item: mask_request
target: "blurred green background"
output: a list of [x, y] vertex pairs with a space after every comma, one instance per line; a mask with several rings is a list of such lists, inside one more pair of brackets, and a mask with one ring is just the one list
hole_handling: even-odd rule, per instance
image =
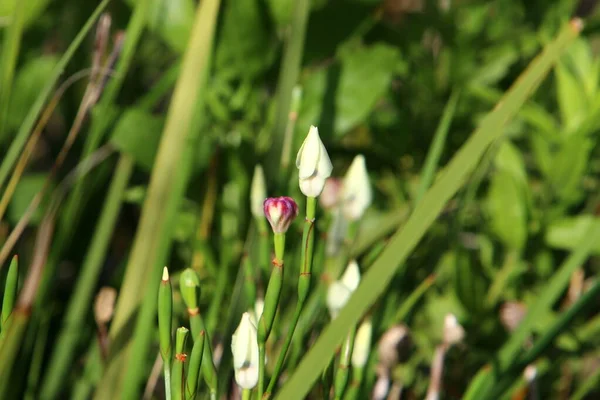
[[[528, 64], [575, 14], [585, 18], [586, 30], [568, 46], [559, 62], [505, 128], [503, 141], [495, 141], [457, 195], [449, 203], [371, 310], [375, 323], [374, 343], [389, 326], [403, 322], [410, 328], [414, 342], [409, 359], [393, 369], [392, 380], [404, 384], [404, 398], [422, 398], [428, 388], [431, 359], [442, 334], [444, 315], [454, 313], [466, 330], [465, 341], [447, 354], [443, 398], [461, 398], [477, 371], [492, 360], [509, 337], [505, 310], [531, 308], [569, 254], [587, 240], [594, 242], [568, 274], [549, 310], [535, 317], [530, 337], [539, 338], [596, 282], [600, 238], [591, 235], [600, 213], [600, 97], [599, 18], [594, 1], [490, 0], [310, 0], [305, 30], [295, 30], [295, 0], [222, 0], [216, 21], [213, 51], [206, 70], [197, 71], [207, 79], [193, 108], [192, 138], [184, 143], [187, 154], [170, 154], [186, 165], [181, 192], [167, 223], [160, 259], [175, 272], [191, 265], [202, 275], [202, 297], [218, 338], [229, 336], [243, 307], [237, 279], [241, 256], [248, 248], [247, 231], [251, 230], [248, 190], [255, 164], [264, 164], [270, 195], [299, 195], [292, 169], [282, 174], [279, 165], [288, 109], [282, 105], [281, 86], [298, 85], [302, 90], [293, 137], [291, 163], [310, 125], [317, 125], [334, 165], [334, 176], [342, 176], [355, 154], [364, 154], [376, 196], [360, 227], [357, 255], [365, 270], [422, 197], [425, 162], [434, 142], [442, 146], [433, 166], [443, 168]], [[53, 169], [86, 92], [87, 75], [69, 84], [39, 133], [39, 141], [16, 153], [30, 156], [0, 215], [0, 244], [5, 245], [37, 193], [44, 190], [40, 204], [9, 253], [19, 255], [21, 283], [41, 253], [45, 267], [21, 341], [5, 374], [4, 398], [44, 398], [54, 365], [53, 352], [61, 336], [68, 335], [73, 355], [52, 396], [87, 398], [100, 380], [99, 365], [90, 362], [97, 332], [92, 300], [101, 286], [120, 288], [152, 172], [168, 110], [198, 5], [194, 0], [111, 0], [106, 9], [112, 19], [107, 49], [101, 57], [107, 59], [120, 31], [125, 32], [125, 46], [98, 104], [91, 109], [60, 167]], [[3, 0], [0, 4], [0, 55], [0, 161], [5, 162], [39, 95], [55, 78], [58, 61], [100, 2], [71, 0]], [[600, 395], [600, 317], [596, 295], [536, 360], [538, 399], [595, 398]], [[92, 28], [66, 65], [52, 93], [71, 76], [90, 70], [96, 47]], [[87, 301], [78, 304], [85, 317], [65, 331], [65, 317], [85, 263], [98, 265], [82, 292]], [[117, 178], [116, 220], [97, 233]], [[140, 362], [143, 376], [149, 375], [158, 345], [153, 335]], [[513, 386], [502, 394], [507, 398], [533, 395], [516, 377]], [[44, 215], [53, 215], [52, 238], [45, 249], [41, 239]], [[369, 398], [375, 377], [375, 353], [360, 398]], [[0, 193], [6, 194], [14, 164], [0, 174]], [[300, 47], [300, 60], [285, 60], [291, 42]], [[319, 332], [328, 320], [325, 313], [314, 321], [311, 332]], [[397, 311], [409, 296], [415, 303], [398, 319]], [[299, 67], [297, 77], [285, 78], [283, 65]], [[94, 234], [104, 237], [106, 246], [91, 250]], [[83, 175], [75, 168], [90, 164], [89, 154], [98, 157]], [[288, 274], [290, 291], [295, 295], [295, 278]], [[0, 276], [3, 281], [10, 259], [6, 257]]]

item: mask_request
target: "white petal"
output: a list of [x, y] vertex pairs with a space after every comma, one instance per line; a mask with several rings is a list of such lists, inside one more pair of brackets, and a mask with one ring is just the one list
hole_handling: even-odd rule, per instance
[[359, 266], [355, 260], [351, 260], [348, 265], [342, 277], [341, 276], [341, 281], [351, 292], [355, 291], [358, 286], [360, 282], [360, 278], [361, 278]]
[[320, 147], [318, 164], [317, 169], [317, 173], [324, 179], [330, 177], [332, 172], [333, 168], [330, 158], [326, 149], [324, 145], [319, 138]]
[[249, 366], [251, 367], [246, 367], [235, 370], [235, 378], [237, 383], [241, 388], [246, 389], [252, 389], [257, 385], [259, 376], [258, 371], [258, 366]]
[[344, 306], [347, 302], [351, 295], [351, 291], [342, 283], [337, 281], [331, 284], [328, 290], [327, 295], [327, 305], [330, 312], [332, 318], [335, 318], [339, 312]]
[[233, 363], [234, 369], [238, 369], [249, 363], [253, 355], [254, 350], [258, 351], [256, 327], [252, 323], [250, 313], [243, 313], [240, 323], [232, 337], [232, 345]]
[[298, 154], [297, 161], [297, 166], [299, 170], [299, 178], [302, 179], [309, 178], [315, 174], [319, 163], [320, 153], [322, 143], [318, 133], [318, 129], [312, 125], [308, 134]]
[[325, 179], [317, 175], [311, 178], [303, 179], [299, 179], [299, 186], [301, 191], [305, 196], [310, 197], [318, 197], [322, 191], [325, 184]]
[[355, 339], [351, 361], [353, 366], [357, 368], [365, 367], [370, 351], [371, 345], [372, 325], [370, 320], [365, 320], [360, 326], [357, 331]]
[[364, 156], [357, 155], [349, 168], [344, 179], [343, 198], [343, 209], [345, 217], [351, 220], [356, 220], [360, 218], [371, 203], [372, 199], [372, 193], [368, 173], [366, 167]]

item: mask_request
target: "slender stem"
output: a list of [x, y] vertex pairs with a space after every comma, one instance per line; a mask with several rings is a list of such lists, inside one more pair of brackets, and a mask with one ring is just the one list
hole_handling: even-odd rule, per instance
[[285, 48], [279, 78], [277, 90], [277, 107], [276, 120], [272, 137], [271, 156], [266, 159], [271, 161], [266, 171], [276, 171], [284, 139], [285, 131], [288, 120], [288, 116], [292, 99], [292, 91], [297, 83], [302, 61], [306, 27], [310, 10], [310, 0], [296, 0], [291, 26], [289, 40]]
[[172, 396], [171, 379], [171, 369], [169, 365], [169, 363], [163, 362], [163, 366], [165, 390], [165, 396], [166, 400], [171, 400]]
[[275, 368], [265, 394], [265, 398], [269, 398], [275, 386], [284, 363], [286, 355], [290, 345], [310, 289], [313, 253], [314, 241], [314, 231], [316, 208], [316, 198], [308, 196], [306, 206], [306, 215], [303, 234], [302, 247], [304, 250], [301, 256], [301, 270], [298, 282], [298, 298], [296, 308], [283, 345], [278, 357]]
[[364, 376], [365, 368], [361, 367], [354, 367], [352, 370], [352, 380], [344, 397], [345, 400], [355, 400], [359, 393], [360, 389]]
[[251, 395], [252, 393], [250, 389], [243, 389], [242, 394], [242, 400], [249, 400], [251, 399]]
[[258, 391], [258, 395], [259, 399], [263, 398], [264, 389], [265, 373], [265, 363], [266, 357], [265, 350], [265, 342], [259, 342], [259, 368]]
[[352, 355], [356, 332], [356, 328], [352, 328], [343, 345], [341, 350], [339, 363], [334, 382], [334, 391], [336, 400], [341, 400], [348, 382], [350, 362]]
[[284, 267], [285, 237], [285, 233], [274, 233], [274, 239], [275, 257], [272, 263], [273, 267], [267, 288], [263, 312], [258, 323], [259, 364], [259, 371], [258, 392], [259, 398], [263, 398], [266, 354], [266, 343], [272, 328], [279, 303], [284, 276]]
[[266, 273], [268, 273], [270, 268], [270, 254], [269, 237], [269, 233], [267, 225], [265, 218], [257, 218], [257, 224], [259, 236], [259, 260], [260, 268]]
[[283, 366], [285, 360], [286, 354], [292, 341], [295, 328], [297, 324], [303, 307], [303, 303], [298, 302], [295, 309], [291, 324], [280, 352], [272, 375], [268, 385], [267, 389], [262, 398], [263, 399], [269, 399], [277, 382]]

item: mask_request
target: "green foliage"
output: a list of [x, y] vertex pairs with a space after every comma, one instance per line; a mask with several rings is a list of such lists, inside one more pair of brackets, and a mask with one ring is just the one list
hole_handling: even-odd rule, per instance
[[[598, 300], [600, 149], [600, 54], [598, 50], [600, 11], [593, 11], [585, 21], [590, 28], [578, 37], [577, 24], [567, 24], [578, 2], [509, 0], [437, 1], [327, 0], [111, 0], [96, 8], [78, 0], [0, 0], [0, 199], [6, 194], [7, 213], [0, 223], [0, 292], [4, 305], [0, 331], [0, 398], [141, 398], [144, 386], [153, 398], [164, 398], [163, 379], [148, 380], [159, 353], [165, 358], [164, 374], [175, 398], [229, 397], [235, 381], [230, 341], [243, 311], [261, 321], [254, 304], [270, 290], [266, 313], [270, 336], [259, 326], [266, 397], [321, 399], [331, 385], [331, 397], [370, 398], [383, 369], [392, 387], [402, 385], [407, 397], [424, 398], [433, 383], [429, 372], [435, 352], [446, 339], [444, 328], [448, 313], [455, 315], [465, 334], [460, 344], [446, 348], [440, 398], [508, 399], [530, 390], [522, 373], [527, 364], [537, 368], [536, 383], [540, 398], [599, 396], [598, 374], [586, 367], [598, 362], [600, 315], [589, 306]], [[302, 211], [285, 236], [285, 267], [268, 286], [273, 248], [266, 222], [249, 214], [250, 178], [257, 163], [265, 168], [267, 196], [293, 196], [303, 211], [306, 203], [298, 188], [294, 157], [311, 124], [317, 126], [334, 167], [333, 177], [343, 178], [354, 155], [364, 155], [374, 196], [368, 212], [356, 223], [340, 222], [341, 213], [318, 204], [306, 221]], [[126, 37], [99, 99], [88, 113], [62, 166], [51, 173], [85, 94], [92, 59], [108, 60], [118, 30]], [[333, 321], [327, 311], [327, 290], [353, 258], [360, 264], [362, 283]], [[372, 350], [366, 366], [350, 366], [353, 331], [366, 316], [373, 322]], [[385, 332], [402, 323], [412, 339], [387, 367], [376, 349]], [[92, 34], [100, 13], [110, 2], [111, 24], [104, 53]], [[94, 299], [103, 285], [119, 290], [105, 322]], [[46, 184], [49, 189], [26, 226], [18, 224], [34, 198]], [[30, 157], [13, 191], [7, 185], [23, 153]], [[174, 293], [159, 292], [160, 273], [167, 264]], [[190, 339], [176, 341], [172, 327], [188, 326]], [[25, 146], [39, 120], [41, 136], [34, 147]], [[302, 89], [298, 104], [290, 105], [293, 88]], [[194, 290], [186, 292], [185, 281], [192, 273]], [[288, 161], [280, 148], [291, 142]], [[19, 268], [9, 260], [19, 253]]]

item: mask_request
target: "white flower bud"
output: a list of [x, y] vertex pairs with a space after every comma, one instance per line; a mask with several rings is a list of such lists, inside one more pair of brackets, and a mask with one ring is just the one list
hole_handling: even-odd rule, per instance
[[259, 165], [255, 165], [254, 173], [251, 185], [250, 198], [251, 202], [250, 206], [252, 215], [256, 218], [262, 218], [264, 214], [263, 207], [263, 201], [267, 198], [265, 178], [263, 168]]
[[344, 273], [341, 278], [341, 282], [352, 292], [354, 292], [358, 286], [360, 282], [360, 270], [356, 260], [351, 260], [348, 265]]
[[329, 287], [327, 294], [327, 305], [332, 319], [335, 319], [339, 313], [339, 312], [345, 305], [349, 299], [352, 293], [344, 284], [338, 281], [334, 281]]
[[299, 184], [301, 192], [308, 197], [315, 197], [319, 196], [323, 189], [326, 180], [331, 174], [333, 167], [326, 149], [320, 138], [317, 127], [311, 126], [309, 132], [297, 154], [296, 165], [299, 170]]
[[351, 295], [356, 289], [360, 282], [360, 271], [356, 261], [352, 260], [349, 264], [341, 279], [332, 283], [329, 287], [327, 295], [327, 305], [332, 319], [336, 318], [340, 311], [345, 306]]
[[365, 320], [360, 326], [357, 331], [354, 343], [353, 351], [351, 361], [353, 367], [357, 368], [361, 368], [365, 366], [367, 362], [370, 351], [371, 344], [372, 328], [372, 324], [370, 320]]
[[372, 199], [371, 187], [366, 167], [364, 156], [358, 154], [354, 159], [347, 172], [344, 178], [342, 197], [342, 207], [345, 218], [351, 221], [355, 221], [361, 218], [365, 211], [371, 203]]
[[238, 385], [244, 389], [251, 389], [255, 387], [258, 381], [259, 373], [259, 353], [257, 337], [257, 329], [251, 319], [251, 315], [247, 312], [242, 315], [240, 323], [232, 337], [232, 344], [233, 364], [235, 375], [235, 379]]
[[456, 344], [461, 341], [464, 337], [465, 333], [463, 327], [459, 324], [457, 319], [455, 315], [450, 313], [445, 316], [444, 323], [443, 339], [445, 344], [452, 345]]

